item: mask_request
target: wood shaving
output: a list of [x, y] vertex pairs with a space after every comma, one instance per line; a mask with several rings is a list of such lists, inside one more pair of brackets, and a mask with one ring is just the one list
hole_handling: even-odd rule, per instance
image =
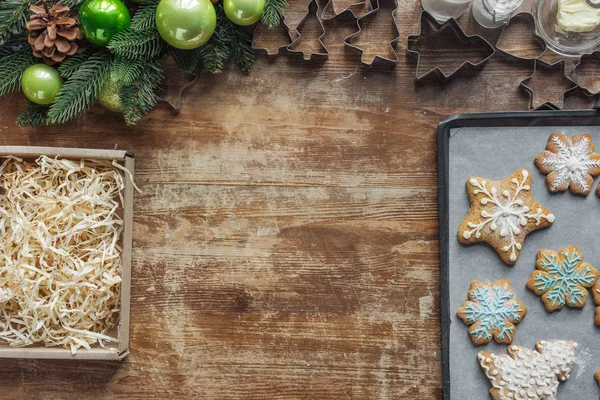
[[0, 342], [15, 347], [42, 344], [46, 346], [60, 346], [71, 350], [74, 355], [79, 348], [89, 349], [97, 343], [104, 348], [105, 342], [118, 340], [107, 335], [118, 321], [121, 283], [121, 251], [120, 242], [123, 223], [118, 211], [122, 209], [124, 184], [123, 168], [118, 168], [109, 161], [93, 160], [75, 161], [41, 156], [33, 163], [14, 157], [7, 158], [0, 167]]

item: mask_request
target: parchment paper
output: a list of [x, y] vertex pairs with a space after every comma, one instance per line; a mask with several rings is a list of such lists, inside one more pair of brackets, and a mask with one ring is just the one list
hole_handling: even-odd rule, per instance
[[[600, 398], [600, 389], [593, 375], [600, 367], [600, 329], [594, 325], [594, 306], [591, 295], [584, 310], [566, 308], [552, 313], [546, 312], [541, 299], [526, 287], [526, 282], [534, 269], [537, 251], [543, 248], [558, 250], [576, 244], [584, 255], [584, 259], [600, 271], [600, 199], [593, 191], [587, 198], [570, 193], [552, 194], [546, 189], [545, 178], [533, 163], [534, 157], [544, 150], [549, 136], [553, 131], [572, 135], [590, 133], [600, 153], [600, 127], [559, 127], [461, 128], [452, 130], [449, 148], [449, 255], [450, 315], [450, 364], [451, 400], [488, 400], [490, 384], [477, 360], [477, 353], [482, 350], [505, 354], [508, 346], [492, 343], [476, 347], [472, 344], [465, 324], [456, 315], [456, 311], [466, 299], [471, 280], [492, 281], [505, 278], [509, 279], [517, 296], [528, 308], [528, 314], [517, 327], [514, 343], [532, 348], [539, 339], [570, 339], [579, 343], [578, 359], [571, 378], [559, 386], [558, 400], [592, 400]], [[504, 264], [494, 250], [486, 244], [461, 245], [456, 238], [457, 228], [469, 210], [469, 203], [466, 192], [466, 182], [469, 177], [476, 176], [496, 180], [504, 179], [520, 168], [527, 168], [532, 174], [532, 194], [535, 200], [555, 214], [557, 220], [551, 227], [531, 233], [526, 239], [518, 262], [513, 266]]]

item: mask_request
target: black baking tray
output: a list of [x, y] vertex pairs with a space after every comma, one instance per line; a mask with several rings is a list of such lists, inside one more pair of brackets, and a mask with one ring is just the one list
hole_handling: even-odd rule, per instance
[[[449, 252], [450, 240], [456, 240], [456, 233], [449, 231], [450, 223], [449, 207], [450, 201], [449, 181], [450, 139], [451, 131], [457, 128], [524, 127], [561, 126], [600, 126], [600, 111], [595, 110], [583, 111], [547, 111], [525, 112], [489, 113], [458, 115], [453, 115], [443, 120], [438, 127], [438, 167], [440, 251], [440, 302], [442, 333], [443, 399], [448, 400], [463, 400], [456, 398], [451, 398], [450, 363], [450, 331], [451, 317], [457, 311], [451, 309], [450, 300], [450, 265]], [[532, 172], [536, 168], [532, 165], [527, 167]], [[545, 148], [544, 142], [540, 152]], [[597, 143], [599, 152], [600, 143]], [[592, 192], [591, 196], [595, 196]]]

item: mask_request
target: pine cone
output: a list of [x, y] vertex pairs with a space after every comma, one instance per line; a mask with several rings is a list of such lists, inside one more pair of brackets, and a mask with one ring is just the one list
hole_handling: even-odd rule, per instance
[[81, 40], [83, 36], [79, 28], [77, 19], [71, 15], [69, 8], [59, 3], [49, 8], [44, 0], [41, 5], [34, 5], [30, 6], [31, 13], [30, 20], [27, 24], [27, 28], [30, 33], [28, 39], [29, 44], [33, 47], [33, 56], [43, 59], [46, 64], [51, 65], [61, 62], [68, 56], [74, 55], [78, 51], [79, 47], [76, 41]]

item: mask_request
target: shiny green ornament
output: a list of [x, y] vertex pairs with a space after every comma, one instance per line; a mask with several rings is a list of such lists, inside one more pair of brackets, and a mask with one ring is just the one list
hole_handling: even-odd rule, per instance
[[59, 90], [63, 84], [63, 79], [57, 70], [52, 67], [45, 64], [34, 64], [26, 69], [23, 74], [21, 83], [22, 91], [29, 100], [40, 105], [48, 105], [52, 103], [56, 100]]
[[101, 105], [106, 109], [113, 112], [123, 112], [123, 108], [121, 98], [122, 87], [123, 87], [121, 83], [111, 77], [109, 77], [103, 85], [99, 94], [98, 100]]
[[216, 13], [213, 5], [210, 0], [161, 0], [156, 11], [156, 24], [158, 31], [161, 36], [167, 43], [176, 48], [186, 50], [197, 48], [206, 43], [212, 36], [216, 27]]
[[235, 25], [246, 26], [252, 25], [261, 19], [265, 6], [265, 0], [224, 0], [223, 3], [225, 13], [229, 20], [231, 20]]
[[113, 35], [124, 30], [129, 27], [131, 18], [127, 7], [119, 0], [86, 0], [79, 9], [79, 14], [80, 26], [86, 39], [93, 44], [100, 46], [106, 46]]

